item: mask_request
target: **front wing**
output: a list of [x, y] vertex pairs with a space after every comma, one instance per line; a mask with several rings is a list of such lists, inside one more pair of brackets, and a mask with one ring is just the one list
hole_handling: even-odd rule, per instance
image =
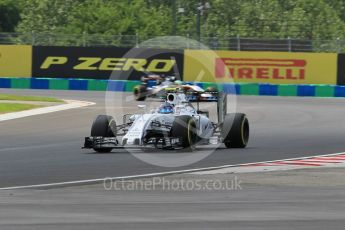
[[81, 148], [89, 148], [98, 149], [111, 148], [115, 148], [119, 146], [119, 143], [116, 137], [104, 137], [100, 136], [98, 137], [85, 137], [85, 139], [84, 146]]
[[181, 141], [179, 138], [167, 137], [152, 137], [148, 139], [146, 139], [144, 144], [140, 146], [139, 142], [135, 142], [132, 144], [128, 144], [127, 142], [123, 143], [125, 145], [120, 144], [116, 137], [104, 137], [98, 136], [100, 137], [85, 137], [85, 139], [84, 146], [81, 148], [92, 149], [102, 149], [111, 148], [111, 149], [115, 148], [136, 147], [150, 147], [148, 146], [155, 147], [161, 149], [172, 149], [179, 148], [180, 146]]

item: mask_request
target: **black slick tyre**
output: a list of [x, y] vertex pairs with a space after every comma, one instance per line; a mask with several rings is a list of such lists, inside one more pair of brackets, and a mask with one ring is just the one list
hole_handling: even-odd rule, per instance
[[171, 136], [175, 138], [180, 138], [181, 146], [181, 147], [186, 149], [187, 148], [194, 151], [197, 138], [196, 130], [196, 126], [195, 122], [191, 116], [185, 115], [181, 115], [183, 116], [179, 116], [175, 117], [172, 128], [171, 132]]
[[249, 138], [249, 122], [245, 114], [241, 113], [233, 113], [229, 114], [226, 114], [223, 124], [221, 132], [221, 135], [224, 141], [225, 146], [228, 148], [244, 148], [247, 146]]
[[[104, 115], [98, 115], [94, 121], [91, 128], [91, 136], [94, 137], [115, 137], [116, 133], [116, 123], [113, 117], [112, 116]], [[102, 153], [111, 152], [112, 149], [110, 148], [94, 148], [95, 151], [98, 152]]]
[[135, 99], [135, 100], [140, 101], [144, 101], [146, 98], [147, 91], [145, 86], [143, 85], [138, 85], [134, 87], [133, 91]]
[[205, 91], [205, 92], [218, 93], [218, 91], [217, 87], [211, 86], [209, 87], [207, 87]]

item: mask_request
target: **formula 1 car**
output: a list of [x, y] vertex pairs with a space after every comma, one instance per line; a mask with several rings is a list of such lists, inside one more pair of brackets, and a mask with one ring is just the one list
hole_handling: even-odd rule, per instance
[[[222, 93], [217, 93], [217, 108], [218, 122], [213, 122], [209, 117], [209, 112], [199, 110], [199, 102], [197, 102], [197, 110], [193, 107], [192, 103], [188, 101], [188, 96], [178, 89], [173, 92], [171, 88], [167, 93], [167, 97], [160, 106], [150, 113], [134, 114], [127, 114], [123, 116], [123, 124], [117, 125], [113, 117], [106, 115], [99, 115], [94, 121], [91, 128], [91, 137], [85, 137], [84, 148], [91, 148], [98, 152], [110, 152], [113, 148], [137, 147], [141, 148], [146, 147], [154, 147], [160, 149], [181, 149], [186, 148], [194, 151], [196, 144], [213, 144], [224, 143], [227, 148], [242, 148], [246, 147], [249, 137], [249, 122], [244, 113], [226, 113], [227, 107], [227, 97]], [[146, 105], [137, 105], [144, 109]]]
[[163, 77], [158, 75], [152, 75], [141, 78], [141, 84], [134, 87], [133, 92], [134, 96], [137, 101], [144, 101], [147, 97], [162, 98], [166, 98], [166, 88], [177, 87], [181, 89], [185, 92], [193, 92], [197, 93], [212, 92], [218, 92], [217, 87], [209, 87], [205, 90], [197, 85], [184, 83], [180, 80], [176, 80], [175, 76], [167, 76]]

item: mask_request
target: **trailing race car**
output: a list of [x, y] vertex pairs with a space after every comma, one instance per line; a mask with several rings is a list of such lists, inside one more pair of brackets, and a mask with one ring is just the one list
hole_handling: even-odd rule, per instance
[[[177, 89], [172, 89], [167, 91], [167, 96], [165, 100], [160, 106], [150, 113], [123, 115], [124, 124], [117, 125], [113, 117], [106, 115], [99, 115], [94, 121], [91, 128], [91, 136], [85, 138], [84, 148], [91, 148], [98, 152], [109, 152], [115, 148], [123, 148], [127, 146], [146, 147], [155, 147], [161, 149], [178, 149], [182, 148], [195, 149], [196, 144], [211, 144], [224, 143], [227, 148], [242, 148], [246, 147], [249, 137], [249, 122], [244, 113], [226, 113], [227, 107], [227, 96], [221, 93], [217, 97], [217, 106], [218, 122], [211, 121], [208, 111], [200, 111], [198, 101], [196, 110], [188, 100], [188, 95]], [[143, 109], [146, 105], [138, 105]]]
[[210, 92], [218, 92], [217, 87], [209, 87], [205, 90], [197, 85], [183, 83], [182, 81], [178, 80], [173, 76], [162, 77], [158, 75], [151, 75], [147, 77], [142, 77], [140, 85], [135, 86], [133, 90], [134, 96], [137, 101], [144, 101], [147, 97], [164, 98], [166, 97], [166, 88], [177, 87], [181, 89], [186, 93], [191, 92], [199, 93]]

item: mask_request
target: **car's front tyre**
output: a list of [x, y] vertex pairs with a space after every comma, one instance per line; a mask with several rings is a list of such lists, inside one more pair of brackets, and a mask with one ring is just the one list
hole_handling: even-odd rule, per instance
[[245, 114], [241, 113], [230, 113], [225, 116], [221, 131], [221, 135], [223, 139], [224, 143], [227, 148], [244, 148], [247, 146], [249, 138], [249, 122]]
[[171, 132], [171, 136], [180, 139], [180, 143], [182, 148], [187, 148], [191, 150], [195, 149], [195, 145], [197, 141], [196, 126], [196, 124], [192, 117], [187, 115], [181, 115], [183, 116], [179, 116], [175, 117], [172, 128]]
[[[116, 135], [116, 123], [113, 117], [112, 116], [104, 115], [98, 115], [94, 121], [91, 128], [91, 136], [94, 137], [115, 137]], [[97, 152], [104, 153], [111, 152], [112, 148], [92, 148]]]
[[211, 87], [207, 87], [205, 91], [205, 92], [218, 93], [218, 88], [214, 86], [209, 86]]
[[146, 98], [147, 91], [146, 86], [142, 85], [138, 85], [134, 87], [133, 91], [135, 99], [135, 100], [140, 101], [144, 101]]

